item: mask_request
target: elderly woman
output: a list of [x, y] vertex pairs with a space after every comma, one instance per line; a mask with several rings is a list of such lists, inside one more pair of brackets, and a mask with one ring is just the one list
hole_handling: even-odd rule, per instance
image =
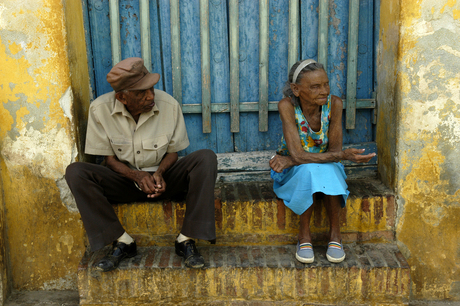
[[347, 189], [346, 178], [343, 165], [338, 161], [347, 160], [359, 163], [368, 162], [376, 153], [362, 155], [365, 149], [350, 149], [342, 150], [342, 117], [343, 103], [339, 97], [330, 95], [329, 80], [322, 64], [310, 59], [295, 63], [290, 70], [289, 79], [283, 90], [284, 98], [279, 102], [278, 107], [283, 129], [283, 136], [276, 155], [270, 159], [271, 175], [274, 180], [274, 191], [294, 213], [300, 215], [300, 226], [296, 254], [296, 259], [304, 263], [312, 263], [314, 259], [311, 235], [309, 226], [312, 213], [312, 205], [319, 197], [323, 197], [330, 224], [330, 236], [326, 257], [331, 262], [338, 263], [346, 259], [341, 240], [339, 221], [340, 209], [344, 207], [349, 193]]

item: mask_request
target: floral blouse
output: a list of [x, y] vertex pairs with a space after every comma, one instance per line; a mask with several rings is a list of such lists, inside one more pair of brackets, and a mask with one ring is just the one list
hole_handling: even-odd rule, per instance
[[[330, 120], [331, 106], [331, 95], [329, 95], [328, 99], [326, 104], [322, 106], [321, 121], [321, 129], [317, 132], [313, 131], [304, 116], [301, 108], [299, 104], [295, 108], [295, 114], [296, 124], [298, 128], [300, 138], [302, 146], [306, 152], [315, 153], [321, 153], [327, 151], [329, 142], [328, 137], [328, 132]], [[281, 140], [281, 144], [278, 149], [277, 153], [285, 156], [290, 154], [288, 150], [284, 136], [282, 136]]]

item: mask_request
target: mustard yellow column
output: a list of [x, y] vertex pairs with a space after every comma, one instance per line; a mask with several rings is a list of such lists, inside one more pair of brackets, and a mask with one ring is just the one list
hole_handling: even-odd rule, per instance
[[[460, 300], [460, 38], [460, 0], [391, 0], [382, 1], [379, 58], [379, 94], [387, 100], [379, 100], [379, 122], [385, 123], [379, 129], [379, 152], [382, 162], [379, 168], [385, 180], [394, 186], [398, 196], [397, 237], [398, 245], [411, 266], [412, 290], [412, 299]], [[383, 79], [390, 83], [382, 83]], [[395, 128], [389, 126], [393, 122]]]
[[[44, 289], [76, 289], [76, 269], [84, 249], [84, 233], [78, 212], [63, 178], [66, 166], [77, 157], [77, 148], [73, 108], [76, 103], [71, 76], [67, 36], [69, 32], [66, 26], [63, 2], [59, 0], [24, 0], [19, 3], [14, 0], [3, 0], [0, 5], [0, 160], [6, 227], [6, 245], [9, 253], [12, 284], [15, 289], [37, 290]], [[80, 4], [80, 9], [71, 13], [81, 17], [81, 1], [66, 1]]]
[[0, 305], [4, 305], [4, 303], [9, 293], [11, 288], [11, 284], [9, 280], [8, 269], [7, 270], [8, 264], [8, 255], [6, 251], [5, 230], [5, 225], [4, 206], [3, 199], [2, 179], [0, 175]]
[[396, 163], [397, 123], [398, 105], [396, 102], [396, 96], [397, 88], [396, 84], [397, 78], [398, 51], [400, 28], [400, 0], [381, 1], [380, 16], [379, 41], [377, 50], [378, 54], [377, 70], [378, 74], [377, 87], [378, 116], [377, 125], [377, 134], [376, 139], [378, 147], [378, 171], [380, 176], [384, 183], [393, 189], [395, 188], [396, 180]]

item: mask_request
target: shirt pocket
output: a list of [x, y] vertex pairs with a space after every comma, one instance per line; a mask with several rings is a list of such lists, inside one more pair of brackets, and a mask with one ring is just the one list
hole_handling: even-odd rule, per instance
[[167, 151], [169, 143], [169, 139], [166, 134], [155, 138], [146, 139], [142, 140], [142, 147], [144, 151], [145, 157], [145, 165], [158, 165], [161, 160]]
[[117, 137], [115, 137], [110, 140], [112, 148], [116, 155], [119, 160], [123, 162], [127, 162], [132, 163], [133, 148], [132, 139], [123, 138]]

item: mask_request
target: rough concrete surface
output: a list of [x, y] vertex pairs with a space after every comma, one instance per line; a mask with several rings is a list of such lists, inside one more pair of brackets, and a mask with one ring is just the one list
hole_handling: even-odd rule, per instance
[[79, 296], [78, 291], [20, 291], [18, 292], [13, 292], [8, 298], [4, 306], [71, 306], [79, 306]]
[[[5, 306], [75, 306], [79, 306], [79, 296], [77, 291], [29, 291], [23, 292], [13, 292], [6, 301]], [[460, 306], [460, 302], [442, 301], [411, 301], [408, 306]]]

